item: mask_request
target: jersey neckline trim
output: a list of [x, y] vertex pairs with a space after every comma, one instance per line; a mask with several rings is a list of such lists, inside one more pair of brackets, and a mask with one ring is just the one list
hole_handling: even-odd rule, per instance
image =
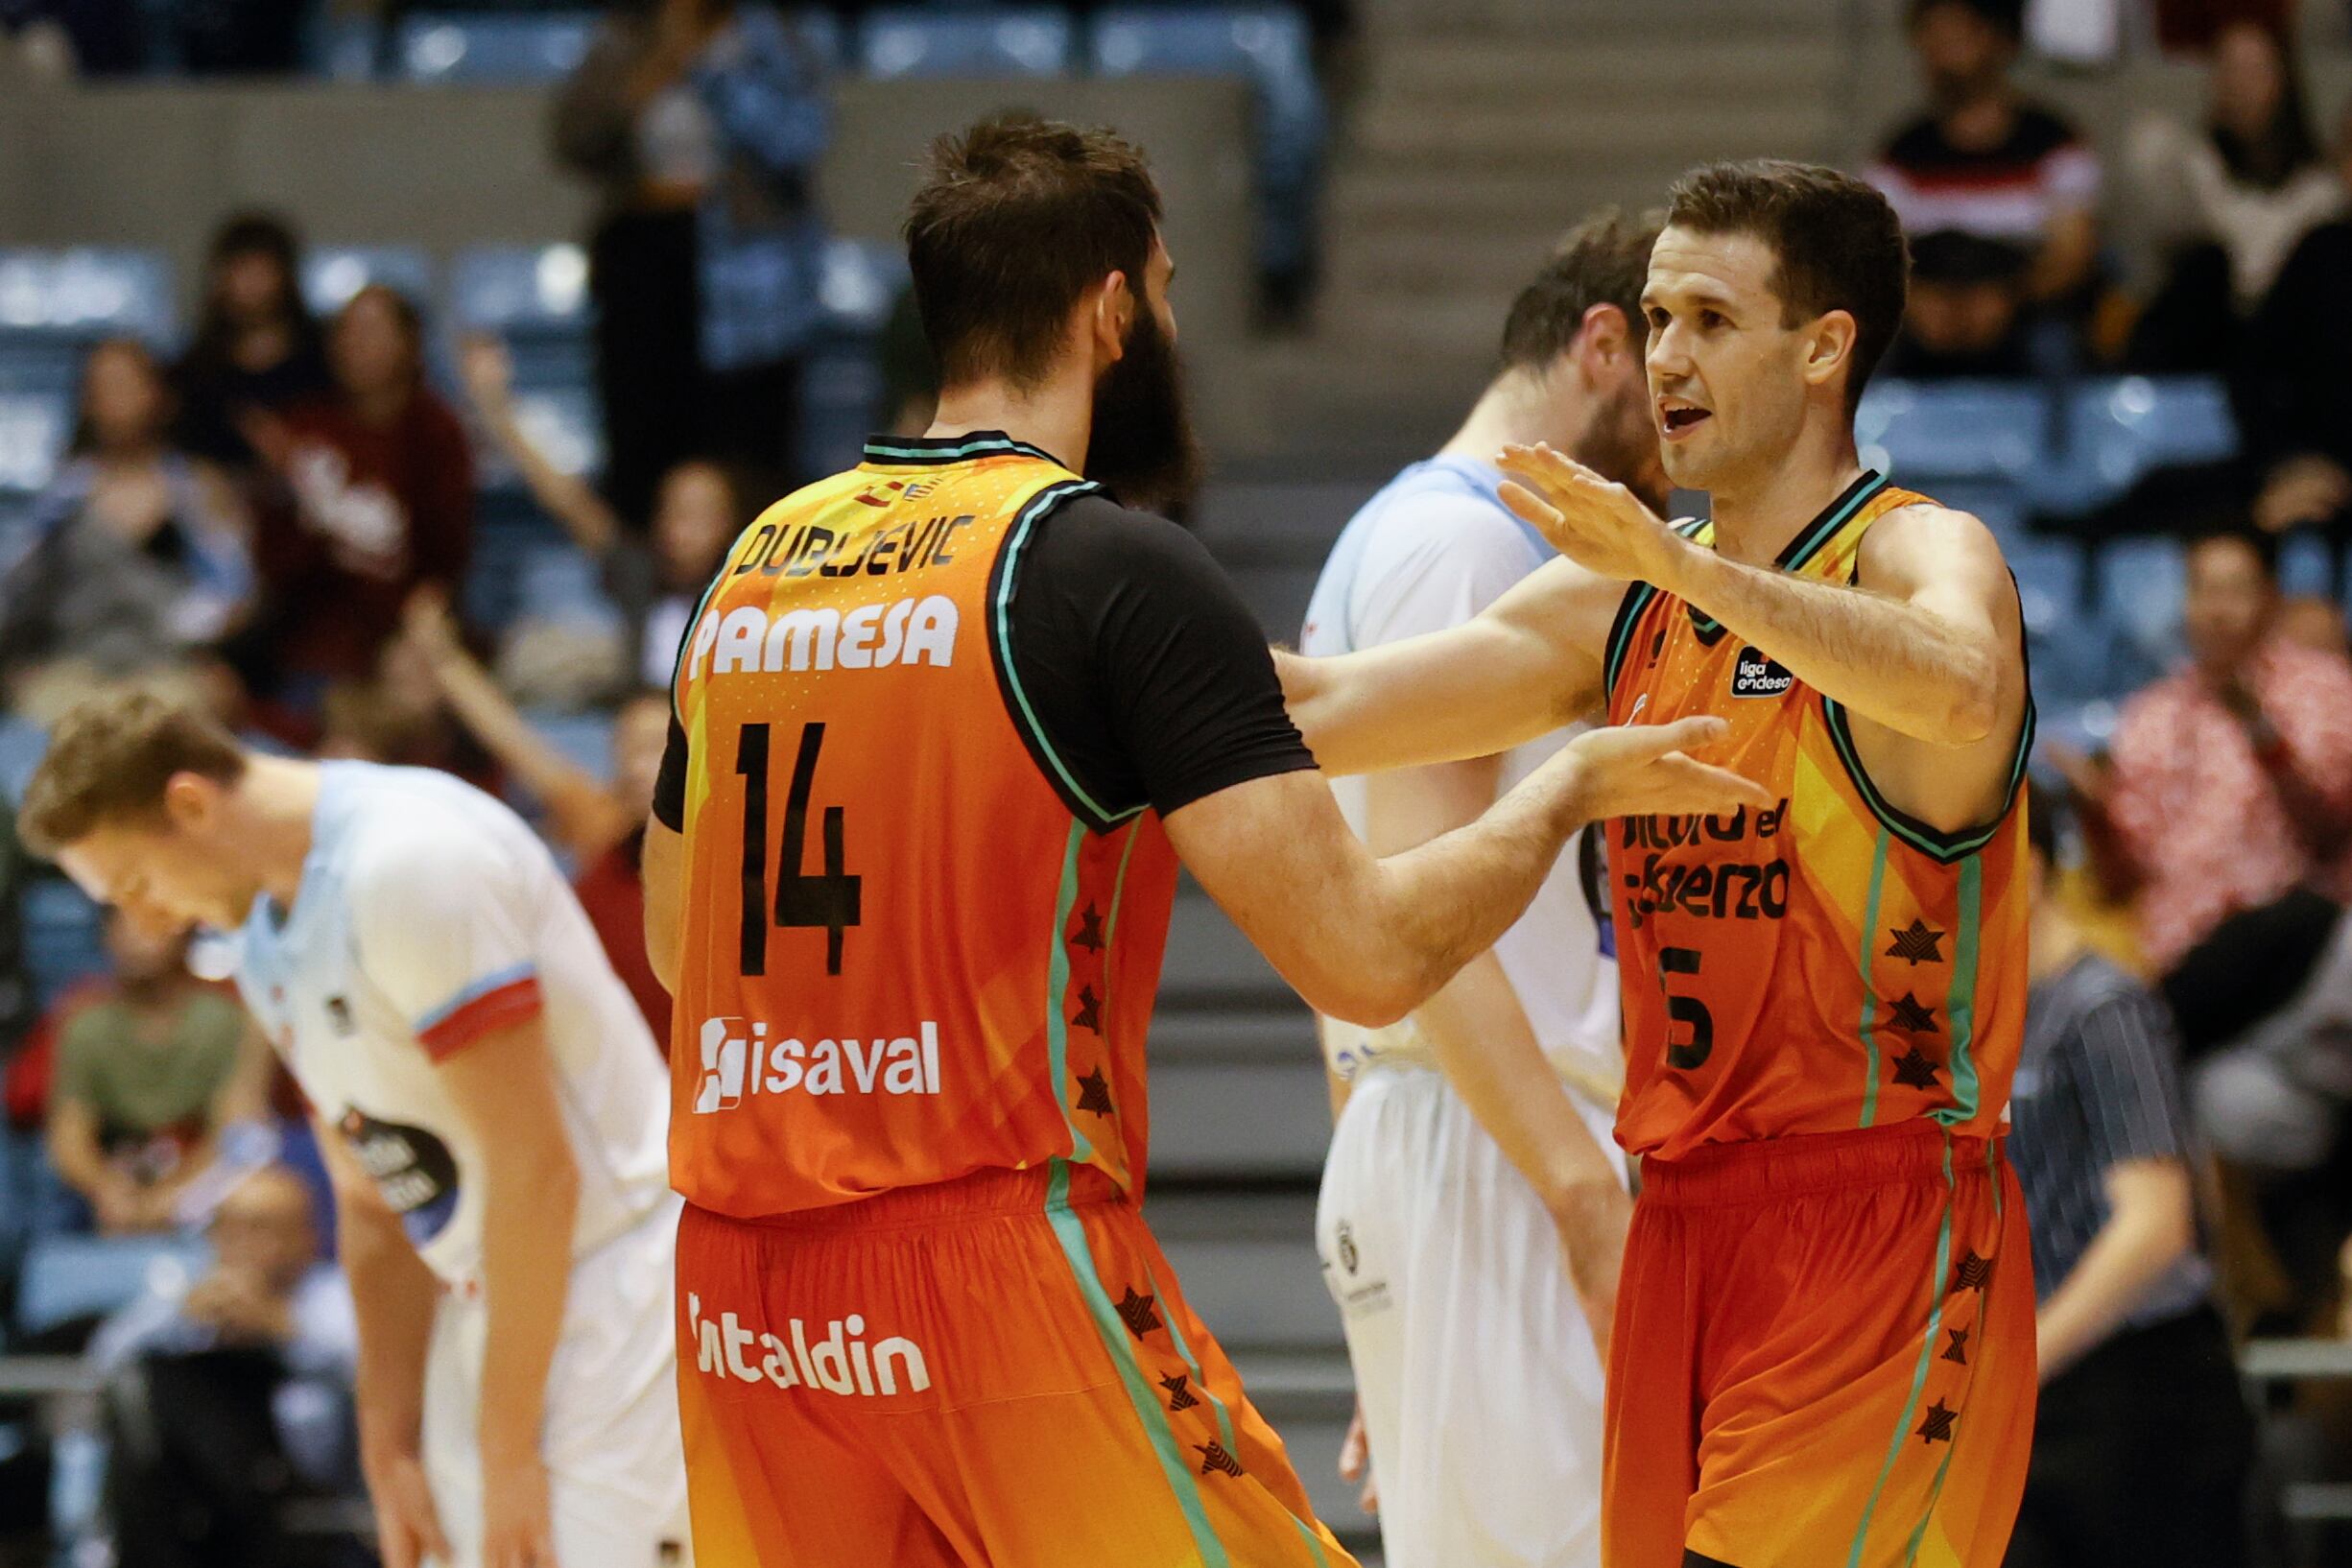
[[1056, 457], [1033, 445], [1014, 440], [1001, 431], [975, 431], [962, 436], [946, 438], [873, 436], [867, 439], [863, 451], [864, 464], [881, 466], [936, 465], [952, 464], [988, 456], [1020, 455], [1064, 466]]
[[[1867, 467], [1807, 525], [1796, 534], [1774, 558], [1773, 567], [1786, 572], [1797, 572], [1813, 559], [1864, 507], [1890, 485], [1886, 475]], [[1686, 603], [1686, 610], [1702, 642], [1711, 644], [1722, 634], [1722, 626]], [[1709, 547], [1714, 544], [1711, 522], [1708, 535]]]

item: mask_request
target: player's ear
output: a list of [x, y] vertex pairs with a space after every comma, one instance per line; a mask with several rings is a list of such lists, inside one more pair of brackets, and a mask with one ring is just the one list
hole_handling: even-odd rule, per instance
[[183, 771], [171, 775], [164, 785], [161, 803], [166, 820], [176, 831], [201, 830], [212, 821], [219, 811], [221, 786], [217, 781], [199, 773]]
[[1814, 322], [1808, 332], [1802, 374], [1811, 386], [1822, 386], [1835, 381], [1849, 363], [1858, 336], [1858, 322], [1850, 312], [1841, 309], [1827, 312]]
[[1615, 368], [1620, 360], [1636, 350], [1628, 320], [1621, 308], [1608, 302], [1589, 306], [1581, 319], [1577, 337], [1577, 350], [1590, 379], [1598, 380]]
[[1141, 302], [1125, 272], [1115, 270], [1107, 274], [1089, 314], [1089, 339], [1100, 364], [1112, 364], [1124, 357], [1126, 343]]

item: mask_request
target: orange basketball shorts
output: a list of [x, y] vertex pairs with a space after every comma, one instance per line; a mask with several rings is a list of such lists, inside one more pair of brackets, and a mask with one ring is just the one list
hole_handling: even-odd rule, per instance
[[744, 1224], [687, 1207], [678, 1236], [677, 1287], [681, 1410], [697, 1560], [720, 1568], [1349, 1568], [1353, 1561], [1314, 1516], [1278, 1438], [1247, 1402], [1232, 1366], [1184, 1302], [1171, 1268], [1132, 1205], [1095, 1171], [1057, 1164], [1044, 1171], [994, 1172], [772, 1222]]
[[1931, 1122], [1713, 1147], [1680, 1160], [1647, 1163], [1624, 1266], [1607, 1371], [1604, 1552], [1608, 1568], [1678, 1568], [1707, 1562], [1760, 1568], [1998, 1568], [2028, 1472], [2035, 1395], [2034, 1296], [2024, 1202], [1998, 1141], [1953, 1137]]

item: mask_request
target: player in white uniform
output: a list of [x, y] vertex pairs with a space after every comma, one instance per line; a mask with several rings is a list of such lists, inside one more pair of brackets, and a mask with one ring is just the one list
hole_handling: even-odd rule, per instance
[[[1318, 1208], [1318, 1250], [1344, 1323], [1390, 1568], [1598, 1568], [1602, 1469], [1603, 1357], [1630, 1201], [1610, 1128], [1623, 1077], [1616, 972], [1607, 938], [1597, 841], [1566, 851], [1527, 913], [1495, 946], [1404, 1023], [1373, 1033], [1327, 1019], [1321, 1025], [1339, 1115]], [[1448, 628], [1474, 617], [1554, 553], [1500, 502], [1491, 456], [1507, 441], [1547, 440], [1639, 489], [1663, 489], [1645, 381], [1640, 299], [1653, 230], [1603, 216], [1576, 229], [1510, 311], [1499, 375], [1439, 456], [1407, 468], [1356, 514], [1335, 547], [1311, 602], [1300, 651], [1330, 655]], [[1568, 739], [1566, 730], [1497, 758], [1333, 782], [1344, 816], [1377, 853], [1391, 854], [1473, 820]]]
[[670, 1315], [677, 1203], [666, 1182], [667, 1076], [649, 1032], [546, 847], [509, 808], [448, 774], [355, 763], [315, 764], [246, 753], [205, 717], [143, 694], [96, 699], [62, 721], [25, 798], [25, 832], [95, 896], [149, 926], [233, 931], [239, 986], [313, 1105], [338, 1198], [342, 1255], [359, 1315], [362, 1447], [388, 1568], [433, 1560], [457, 1568], [651, 1568], [689, 1560]]

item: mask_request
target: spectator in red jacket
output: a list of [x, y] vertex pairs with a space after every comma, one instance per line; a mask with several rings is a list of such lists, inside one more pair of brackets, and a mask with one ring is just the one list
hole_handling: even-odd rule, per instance
[[245, 649], [246, 674], [255, 686], [307, 710], [327, 680], [368, 676], [399, 628], [402, 606], [418, 587], [430, 584], [454, 592], [465, 570], [473, 539], [473, 467], [467, 440], [455, 414], [424, 385], [422, 322], [415, 307], [388, 287], [362, 288], [334, 319], [327, 346], [336, 388], [330, 396], [295, 406], [281, 416], [249, 415], [246, 433], [276, 475], [274, 504], [264, 508], [255, 544], [267, 606]]

